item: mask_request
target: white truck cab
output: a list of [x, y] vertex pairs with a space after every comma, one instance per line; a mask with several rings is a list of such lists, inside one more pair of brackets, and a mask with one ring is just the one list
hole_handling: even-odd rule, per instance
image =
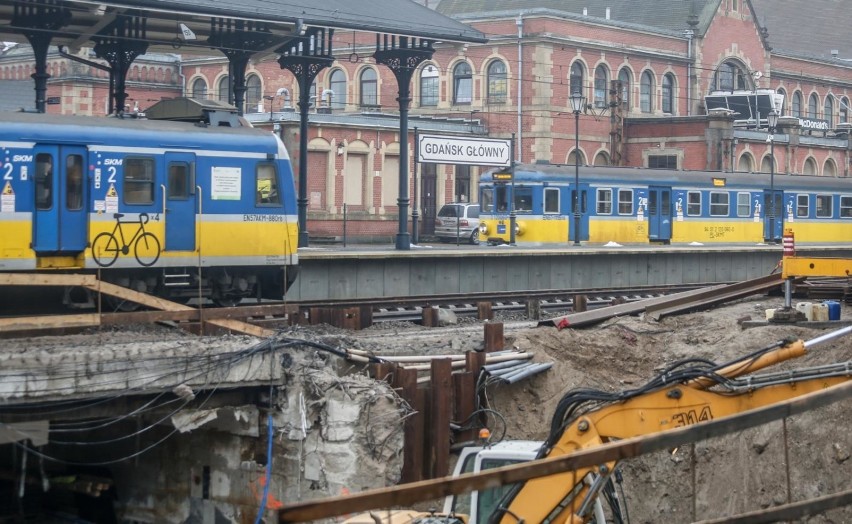
[[[454, 477], [467, 473], [478, 472], [528, 461], [535, 459], [538, 452], [543, 443], [539, 441], [511, 440], [500, 442], [490, 446], [479, 446], [465, 447], [461, 452], [452, 475]], [[462, 514], [469, 515], [468, 524], [484, 524], [504, 494], [512, 488], [515, 484], [510, 484], [499, 487], [457, 495], [453, 495], [446, 497], [443, 509], [443, 514]]]

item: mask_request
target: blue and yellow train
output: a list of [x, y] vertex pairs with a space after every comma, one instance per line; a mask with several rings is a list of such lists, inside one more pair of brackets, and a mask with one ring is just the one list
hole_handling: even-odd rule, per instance
[[852, 178], [842, 178], [779, 174], [685, 171], [595, 166], [581, 166], [578, 178], [573, 165], [522, 165], [515, 166], [514, 174], [496, 169], [483, 173], [480, 182], [480, 241], [492, 244], [509, 243], [511, 239], [510, 216], [515, 215], [515, 244], [532, 246], [559, 246], [578, 241], [603, 244], [747, 243], [754, 244], [781, 239], [785, 230], [792, 230], [797, 242], [826, 243], [852, 243]]
[[137, 290], [173, 298], [206, 296], [221, 304], [233, 304], [245, 297], [281, 298], [296, 276], [298, 227], [293, 173], [286, 149], [276, 135], [255, 128], [235, 114], [223, 114], [211, 123], [112, 117], [104, 118], [21, 113], [0, 113], [0, 147], [3, 152], [0, 192], [0, 272], [98, 272], [103, 279]]

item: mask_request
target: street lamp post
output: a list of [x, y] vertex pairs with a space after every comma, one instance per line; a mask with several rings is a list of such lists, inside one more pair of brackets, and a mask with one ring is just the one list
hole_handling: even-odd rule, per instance
[[769, 219], [769, 243], [776, 243], [775, 230], [776, 202], [776, 198], [774, 190], [774, 174], [775, 170], [774, 166], [775, 162], [774, 153], [774, 133], [778, 122], [779, 114], [774, 110], [767, 115], [769, 130], [767, 139], [770, 145], [770, 196]]
[[580, 245], [580, 232], [581, 216], [580, 199], [579, 176], [579, 117], [581, 112], [585, 106], [585, 97], [579, 92], [574, 92], [570, 98], [573, 112], [575, 116], [575, 180], [573, 201], [573, 213], [574, 245]]

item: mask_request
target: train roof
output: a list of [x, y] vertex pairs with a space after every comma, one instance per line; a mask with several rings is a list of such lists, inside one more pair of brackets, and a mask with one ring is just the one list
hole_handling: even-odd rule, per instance
[[246, 149], [276, 152], [278, 147], [275, 137], [268, 131], [253, 128], [250, 124], [241, 127], [207, 126], [189, 122], [171, 121], [124, 117], [97, 117], [18, 112], [0, 112], [0, 141], [35, 142], [95, 146], [99, 145], [145, 147], [156, 147], [182, 149], [208, 149], [212, 147], [228, 151], [238, 151]]
[[[683, 187], [716, 185], [720, 188], [749, 188], [770, 186], [770, 174], [712, 171], [692, 171], [627, 167], [593, 166], [580, 166], [579, 171], [580, 181], [584, 183], [601, 184], [616, 184], [623, 181], [643, 182], [653, 185], [666, 185]], [[536, 182], [554, 182], [573, 183], [575, 175], [575, 166], [559, 164], [520, 164], [515, 167], [515, 183]], [[827, 189], [852, 191], [852, 178], [786, 174], [777, 172], [774, 176], [774, 183], [778, 188]], [[482, 175], [480, 180], [486, 183], [495, 182], [493, 174], [504, 169], [491, 169]]]

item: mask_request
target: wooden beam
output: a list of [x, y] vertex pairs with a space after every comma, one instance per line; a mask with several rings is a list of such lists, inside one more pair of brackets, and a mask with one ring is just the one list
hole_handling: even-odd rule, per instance
[[86, 327], [95, 327], [100, 325], [100, 319], [98, 314], [76, 314], [72, 315], [54, 315], [23, 317], [5, 318], [0, 318], [0, 333], [11, 333], [23, 331], [30, 331], [52, 329], [77, 328]]
[[4, 285], [23, 286], [87, 286], [96, 285], [98, 281], [95, 275], [77, 274], [47, 273], [0, 273], [0, 286]]
[[766, 509], [718, 519], [697, 521], [692, 524], [755, 524], [772, 523], [793, 520], [843, 506], [852, 505], [852, 489], [812, 499]]
[[739, 431], [815, 409], [852, 396], [852, 380], [824, 390], [735, 415], [641, 437], [631, 438], [568, 454], [456, 477], [422, 481], [388, 488], [377, 489], [342, 497], [335, 497], [292, 504], [279, 511], [279, 523], [302, 522], [373, 509], [406, 506], [443, 497], [576, 470], [580, 468], [633, 457]]

